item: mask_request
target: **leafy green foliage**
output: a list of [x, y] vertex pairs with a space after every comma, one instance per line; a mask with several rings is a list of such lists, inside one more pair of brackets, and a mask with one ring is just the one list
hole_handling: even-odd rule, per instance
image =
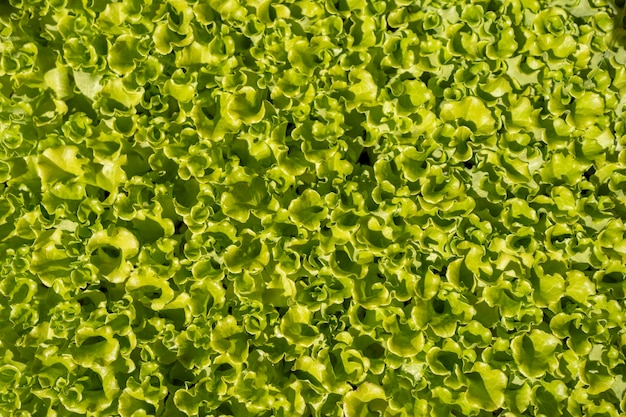
[[606, 0], [372, 0], [120, 0], [7, 0], [0, 7], [0, 416], [395, 416], [617, 416], [626, 414], [626, 343], [624, 303], [626, 287], [626, 129], [623, 98], [626, 92], [623, 10]]

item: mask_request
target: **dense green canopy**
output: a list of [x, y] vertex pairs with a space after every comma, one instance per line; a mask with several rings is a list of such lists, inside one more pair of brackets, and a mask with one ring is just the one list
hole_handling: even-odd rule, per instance
[[626, 227], [626, 56], [622, 9], [604, 0], [0, 0], [0, 416], [237, 416], [241, 417], [588, 416], [615, 417], [626, 414]]

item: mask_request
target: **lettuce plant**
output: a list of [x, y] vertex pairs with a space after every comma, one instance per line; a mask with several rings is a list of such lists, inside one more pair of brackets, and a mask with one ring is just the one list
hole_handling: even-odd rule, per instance
[[626, 266], [626, 130], [624, 120], [626, 81], [623, 6], [604, 0], [118, 0], [6, 0], [0, 10], [0, 416], [347, 416], [617, 416], [626, 414]]

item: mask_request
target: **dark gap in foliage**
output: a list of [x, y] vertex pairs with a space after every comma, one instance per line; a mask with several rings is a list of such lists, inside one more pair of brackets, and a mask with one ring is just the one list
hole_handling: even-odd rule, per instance
[[177, 221], [174, 226], [175, 228], [175, 234], [181, 234], [185, 233], [188, 229], [186, 223], [182, 220]]
[[[141, 351], [142, 349], [138, 347], [135, 347], [130, 354], [130, 359], [135, 363], [141, 363], [143, 360], [141, 356]], [[137, 320], [140, 321], [142, 320]]]
[[168, 101], [168, 115], [170, 120], [175, 120], [178, 115], [180, 112], [180, 106], [178, 101], [174, 97], [170, 97]]
[[365, 137], [366, 132], [363, 126], [364, 122], [366, 122], [366, 116], [355, 109], [348, 113], [345, 117], [344, 122], [347, 128], [345, 134], [351, 138], [361, 137]]
[[395, 27], [394, 27], [389, 24], [388, 19], [386, 19], [386, 28], [387, 32], [391, 32], [394, 33], [399, 29]]
[[105, 245], [98, 248], [92, 252], [91, 257], [91, 263], [94, 264], [101, 274], [107, 275], [114, 271], [117, 267], [119, 263], [119, 257], [121, 256], [121, 252], [118, 248], [109, 245]]
[[229, 403], [225, 402], [223, 402], [215, 411], [216, 415], [222, 415], [229, 416], [233, 415], [233, 412]]
[[349, 33], [350, 31], [350, 30], [354, 24], [354, 22], [349, 18], [348, 18], [344, 20], [344, 29], [345, 33]]
[[578, 306], [578, 303], [570, 297], [568, 296], [565, 296], [561, 297], [560, 302], [561, 310], [567, 313], [573, 312]]
[[85, 193], [86, 191], [88, 197], [91, 197], [96, 199], [101, 202], [102, 202], [108, 198], [111, 193], [101, 188], [93, 186], [94, 185], [87, 185], [87, 187], [85, 187]]
[[[252, 41], [246, 36], [242, 34], [236, 33], [235, 33], [233, 37], [235, 38], [236, 47], [237, 51], [244, 51], [248, 52], [253, 45]], [[245, 53], [239, 52], [239, 56], [249, 55], [249, 53]], [[293, 28], [295, 25], [291, 27]]]
[[524, 237], [519, 237], [514, 240], [513, 245], [514, 247], [519, 248], [528, 248], [531, 242], [531, 237], [529, 236], [522, 236]]
[[[626, 364], [622, 363], [613, 366], [612, 373], [618, 377], [621, 377], [623, 382], [626, 378]], [[618, 400], [615, 403], [622, 401], [622, 397], [618, 398], [614, 390], [609, 390], [607, 393], [611, 395], [611, 398]], [[626, 354], [626, 346], [621, 345], [619, 349], [621, 351], [622, 355]]]
[[555, 243], [563, 243], [566, 239], [570, 239], [572, 238], [572, 234], [568, 233], [554, 237], [553, 235], [552, 240], [552, 242]]
[[182, 233], [181, 238], [178, 247], [178, 253], [180, 254], [184, 254], [184, 250], [187, 242], [187, 239], [184, 233], [183, 235]]
[[132, 178], [134, 176], [139, 176], [143, 175], [151, 170], [151, 168], [148, 162], [148, 156], [136, 151], [132, 150], [127, 153], [127, 161], [122, 168], [125, 172], [128, 178]]
[[214, 371], [217, 373], [218, 372], [228, 372], [233, 370], [233, 366], [231, 364], [227, 363], [222, 363], [216, 367]]
[[410, 72], [405, 72], [401, 73], [399, 77], [398, 76], [399, 81], [405, 81], [409, 80], [412, 81], [416, 80], [416, 78], [414, 74]]
[[595, 167], [592, 165], [587, 169], [583, 175], [588, 180], [586, 181], [590, 181], [590, 179], [596, 172]]
[[616, 205], [613, 209], [613, 212], [616, 217], [618, 217], [624, 221], [626, 221], [626, 205], [622, 204], [618, 201]]
[[380, 343], [374, 341], [374, 342], [370, 344], [364, 349], [363, 350], [364, 355], [369, 358], [372, 359], [378, 359], [384, 356], [385, 352], [385, 350], [380, 344]]
[[436, 274], [441, 276], [445, 276], [447, 271], [447, 267], [448, 266], [444, 265], [440, 268], [434, 268], [433, 271]]
[[298, 227], [295, 225], [286, 223], [282, 223], [277, 229], [279, 229], [276, 231], [279, 231], [281, 236], [288, 237], [294, 237], [298, 235]]
[[338, 249], [335, 253], [335, 260], [337, 264], [342, 270], [347, 271], [351, 270], [351, 269], [354, 265], [348, 254], [344, 249]]
[[298, 379], [306, 381], [309, 381], [313, 383], [316, 381], [314, 380], [316, 379], [312, 378], [311, 374], [303, 370], [295, 370], [294, 372], [293, 370], [293, 375], [297, 377]]
[[70, 115], [82, 112], [94, 121], [99, 120], [97, 112], [95, 111], [91, 102], [84, 95], [80, 94], [76, 94], [71, 98], [65, 101], [68, 107], [68, 111], [66, 117]]
[[544, 273], [552, 275], [561, 273], [565, 270], [566, 270], [564, 263], [556, 260], [549, 260], [541, 264], [541, 265], [544, 271]]
[[445, 309], [445, 303], [444, 301], [437, 298], [434, 298], [432, 302], [433, 309], [435, 313], [439, 314], [443, 314]]
[[[573, 260], [571, 265], [573, 269], [584, 272], [589, 271], [593, 268], [592, 267], [588, 262], [584, 261], [581, 262], [577, 262]], [[593, 231], [590, 232], [593, 233]]]
[[[372, 53], [372, 59], [370, 63], [365, 67], [373, 76], [374, 81], [379, 89], [385, 89], [388, 87], [389, 79], [385, 72], [380, 70], [380, 66], [376, 63], [380, 62], [385, 55], [381, 54], [377, 54]], [[379, 57], [375, 56], [378, 55]]]
[[[485, 327], [490, 328], [501, 319], [497, 311], [497, 306], [490, 307], [486, 302], [482, 301], [475, 304], [476, 314], [475, 316], [479, 322], [485, 326]], [[495, 330], [492, 329], [492, 333], [493, 333], [495, 337]]]
[[392, 261], [397, 262], [401, 261], [406, 255], [406, 253], [404, 252], [397, 252], [390, 258]]
[[287, 146], [287, 155], [289, 158], [293, 158], [298, 159], [298, 158], [297, 154], [301, 152], [300, 148], [296, 145], [294, 144], [290, 146]]
[[[267, 10], [267, 16], [271, 22], [277, 19], [276, 9], [273, 7], [268, 7]], [[214, 12], [216, 16], [220, 16], [218, 12]]]
[[175, 180], [174, 184], [172, 188], [172, 193], [175, 200], [180, 204], [184, 206], [189, 208], [193, 206], [197, 201], [197, 196], [200, 190], [199, 182], [193, 178], [187, 181]]
[[81, 343], [81, 347], [84, 346], [88, 346], [98, 344], [96, 343], [106, 342], [106, 340], [104, 337], [100, 336], [93, 336], [86, 339]]
[[[316, 415], [328, 416], [332, 415], [336, 415], [336, 410], [341, 409], [343, 402], [343, 394], [331, 393], [325, 399], [323, 404]], [[275, 414], [269, 414], [266, 416], [259, 416], [262, 417], [273, 417]], [[382, 415], [379, 412], [378, 415]]]
[[473, 169], [475, 165], [473, 161], [471, 159], [469, 160], [464, 162], [463, 164], [466, 169], [471, 170]]
[[109, 291], [107, 287], [105, 285], [101, 284], [100, 284], [97, 289], [101, 292], [105, 294], [107, 294]]
[[364, 148], [360, 154], [357, 160], [357, 163], [362, 164], [360, 165], [373, 166], [372, 162], [368, 148]]
[[616, 9], [617, 9], [613, 18], [614, 21], [615, 43], [614, 47], [618, 47], [617, 43], [621, 44], [621, 46], [625, 46], [626, 42], [626, 37], [624, 31], [626, 28], [626, 21], [625, 0], [614, 0], [614, 5]]
[[248, 165], [255, 160], [250, 154], [248, 147], [248, 142], [244, 140], [234, 139], [231, 145], [231, 149], [232, 153], [238, 157], [240, 161], [241, 165]]
[[175, 309], [171, 309], [165, 310], [160, 311], [157, 315], [159, 317], [165, 318], [168, 322], [173, 324], [175, 329], [178, 331], [183, 331], [185, 328], [185, 323], [186, 319], [185, 316], [185, 312], [183, 308], [179, 308]]
[[392, 217], [392, 221], [395, 226], [402, 227], [406, 225], [405, 219], [403, 217], [396, 215], [395, 215]]
[[92, 299], [88, 297], [83, 297], [78, 299], [78, 303], [80, 304], [81, 308], [81, 310], [85, 313], [89, 313], [95, 310], [96, 308], [97, 307]]
[[[159, 86], [154, 85], [150, 82], [146, 82], [144, 86], [143, 101], [148, 104], [150, 104], [152, 98], [155, 97], [159, 97], [160, 95], [160, 91], [158, 87]], [[145, 107], [145, 111], [149, 113], [150, 109], [146, 108]]]
[[602, 283], [612, 284], [616, 284], [624, 282], [625, 278], [625, 277], [624, 273], [615, 271], [617, 272], [606, 273], [602, 278]]
[[47, 220], [50, 220], [53, 216], [49, 213], [45, 207], [46, 206], [41, 205], [40, 208], [41, 213], [43, 217]]
[[552, 187], [552, 184], [547, 184], [543, 183], [542, 177], [538, 174], [534, 174], [533, 179], [539, 184], [539, 188], [536, 192], [537, 195], [541, 194], [548, 195], [550, 194], [550, 191]]
[[187, 383], [189, 383], [191, 389], [195, 384], [196, 378], [192, 370], [187, 369], [179, 362], [175, 362], [170, 368], [168, 373], [168, 377], [172, 383], [179, 386], [183, 386]]
[[303, 17], [302, 9], [297, 3], [290, 5], [290, 13], [291, 17], [295, 17], [296, 21], [291, 25], [291, 29], [292, 33], [300, 37], [305, 37], [314, 35], [306, 31], [299, 22], [298, 23], [299, 19]]
[[145, 412], [147, 416], [152, 416], [156, 415], [156, 409], [154, 405], [144, 401], [142, 405], [142, 409], [141, 410]]
[[306, 184], [301, 184], [296, 187], [295, 192], [298, 195], [302, 195], [302, 194], [305, 190], [309, 188]]
[[278, 314], [281, 319], [285, 314], [286, 314], [288, 309], [285, 307], [274, 307], [275, 310]]
[[530, 195], [533, 190], [524, 186], [520, 186], [519, 188], [513, 190], [513, 196], [524, 200], [528, 200]]
[[151, 299], [156, 299], [161, 297], [162, 295], [162, 289], [158, 288], [154, 288], [156, 289], [149, 290], [145, 292], [145, 295]]
[[[156, 158], [159, 164], [159, 168], [150, 172], [147, 176], [153, 183], [158, 184], [166, 184], [178, 177], [178, 164], [172, 160], [158, 153], [155, 153], [154, 156], [160, 158]], [[152, 198], [154, 197], [154, 193], [152, 193]]]
[[292, 133], [296, 127], [294, 123], [290, 122], [289, 121], [286, 125], [285, 130], [285, 136], [287, 137], [291, 137]]
[[[533, 103], [533, 107], [540, 110], [540, 115], [549, 117], [550, 113], [546, 101], [545, 97], [538, 96], [540, 97], [533, 97], [532, 101]], [[554, 127], [551, 124], [547, 124], [546, 126], [552, 134], [557, 134], [553, 131]], [[499, 134], [504, 134], [506, 131], [504, 124], [498, 131]]]
[[547, 217], [547, 213], [542, 209], [537, 211], [539, 221], [535, 227], [536, 230], [545, 230], [545, 229], [544, 225], [548, 222]]
[[448, 183], [444, 180], [445, 181], [439, 182], [441, 183], [435, 182], [435, 184], [432, 188], [432, 192], [433, 192], [436, 194], [440, 194], [445, 188]]
[[549, 325], [551, 321], [551, 320], [554, 316], [554, 313], [551, 312], [544, 309], [542, 309], [543, 316], [542, 320], [545, 324]]
[[356, 315], [359, 320], [360, 321], [362, 322], [364, 320], [367, 313], [367, 310], [364, 308], [360, 306], [358, 306], [356, 310]]
[[496, 12], [500, 11], [500, 10], [502, 3], [502, 2], [494, 0], [492, 0], [487, 4], [485, 12], [486, 11], [492, 11]]
[[389, 79], [393, 78], [397, 73], [397, 69], [394, 67], [385, 67], [383, 70], [384, 75]]
[[214, 104], [212, 103], [208, 103], [210, 104], [202, 105], [201, 104], [200, 109], [206, 118], [211, 121], [215, 119], [216, 115], [216, 109]]

